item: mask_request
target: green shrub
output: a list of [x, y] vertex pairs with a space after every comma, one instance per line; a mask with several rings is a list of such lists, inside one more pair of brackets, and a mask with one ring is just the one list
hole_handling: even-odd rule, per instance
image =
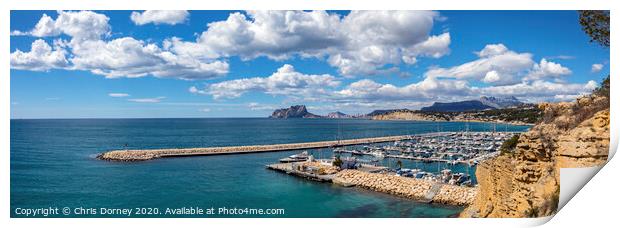
[[512, 154], [518, 142], [519, 136], [519, 134], [517, 134], [505, 141], [504, 142], [500, 148], [500, 155], [511, 154]]

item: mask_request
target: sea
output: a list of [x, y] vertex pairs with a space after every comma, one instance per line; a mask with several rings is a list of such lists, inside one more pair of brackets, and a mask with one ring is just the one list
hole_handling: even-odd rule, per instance
[[[10, 121], [10, 217], [195, 217], [205, 218], [216, 217], [284, 217], [293, 218], [386, 217], [455, 217], [465, 208], [461, 207], [425, 203], [357, 188], [347, 188], [328, 183], [316, 182], [266, 169], [266, 165], [302, 151], [290, 151], [244, 154], [168, 158], [137, 162], [117, 162], [97, 160], [96, 155], [107, 151], [121, 149], [177, 148], [252, 145], [304, 142], [426, 133], [444, 131], [525, 131], [529, 127], [502, 124], [453, 122], [385, 121], [354, 119], [279, 119], [257, 118], [179, 118], [175, 119], [14, 119]], [[418, 168], [431, 172], [447, 168], [475, 176], [475, 166], [403, 161], [403, 168]], [[307, 151], [317, 158], [328, 158], [333, 155], [330, 148]], [[381, 164], [394, 167], [397, 162], [385, 158]]]

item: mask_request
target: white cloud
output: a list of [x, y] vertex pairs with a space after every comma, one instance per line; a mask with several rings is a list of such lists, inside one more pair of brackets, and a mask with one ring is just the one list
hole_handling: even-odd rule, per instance
[[70, 36], [75, 39], [81, 40], [92, 39], [98, 39], [103, 35], [109, 33], [110, 27], [108, 23], [109, 19], [106, 15], [97, 13], [90, 11], [59, 11], [57, 19], [52, 19], [49, 15], [44, 14], [32, 30], [27, 32], [17, 31], [12, 32], [13, 35], [29, 35], [37, 37], [44, 37], [57, 36], [63, 34]]
[[16, 69], [25, 69], [35, 71], [46, 71], [51, 69], [68, 67], [69, 63], [66, 57], [67, 52], [62, 47], [55, 45], [53, 48], [42, 39], [36, 39], [31, 45], [31, 50], [28, 52], [24, 52], [18, 49], [14, 52], [10, 54], [10, 60], [11, 68]]
[[[84, 70], [111, 78], [148, 76], [187, 79], [209, 79], [227, 74], [229, 66], [226, 59], [235, 55], [247, 61], [262, 56], [277, 60], [282, 60], [295, 57], [320, 59], [335, 67], [344, 75], [390, 73], [397, 72], [400, 64], [415, 64], [419, 57], [439, 58], [449, 53], [450, 34], [430, 35], [435, 20], [439, 20], [439, 13], [431, 11], [353, 11], [344, 16], [323, 11], [252, 11], [245, 13], [231, 13], [227, 20], [211, 22], [195, 42], [187, 42], [175, 37], [167, 39], [160, 46], [130, 37], [123, 37], [107, 40], [112, 30], [106, 15], [90, 11], [60, 11], [56, 19], [44, 14], [31, 31], [13, 31], [11, 35], [29, 35], [39, 37], [50, 37], [64, 35], [71, 37], [69, 41], [59, 40], [62, 50], [69, 50], [63, 69]], [[178, 23], [187, 16], [185, 11], [147, 11], [142, 13], [134, 12], [132, 17], [136, 23]], [[28, 63], [29, 59], [16, 51], [12, 66], [16, 69], [28, 69], [32, 67], [36, 70], [62, 68], [58, 65], [42, 64], [46, 67], [34, 67], [37, 61], [30, 65], [16, 63]]]
[[539, 64], [535, 64], [532, 70], [526, 77], [526, 79], [531, 79], [535, 80], [547, 77], [556, 78], [562, 76], [571, 74], [572, 72], [571, 70], [557, 63], [551, 62], [543, 58]]
[[366, 79], [352, 83], [342, 90], [333, 92], [336, 94], [328, 101], [339, 103], [361, 103], [377, 105], [379, 103], [389, 101], [389, 103], [400, 104], [404, 102], [414, 105], [437, 101], [460, 101], [470, 99], [476, 99], [481, 96], [514, 96], [529, 102], [552, 101], [563, 101], [590, 93], [597, 87], [597, 83], [593, 81], [589, 81], [583, 84], [578, 83], [551, 82], [540, 80], [529, 82], [522, 82], [510, 85], [479, 87], [470, 86], [467, 81], [448, 79], [427, 78], [422, 81], [402, 86], [396, 86], [389, 84], [382, 84]]
[[505, 45], [500, 43], [501, 44], [490, 44], [485, 46], [481, 51], [475, 53], [481, 58], [495, 56], [499, 55], [504, 54], [510, 51]]
[[565, 55], [559, 55], [555, 56], [550, 56], [545, 58], [549, 59], [553, 59], [568, 60], [574, 59], [576, 58], [575, 56]]
[[103, 75], [109, 78], [128, 77], [143, 77], [149, 75], [164, 78], [176, 78], [189, 80], [196, 79], [207, 79], [226, 74], [228, 71], [228, 63], [221, 61], [216, 61], [208, 62], [195, 59], [182, 57], [168, 51], [163, 50], [154, 44], [148, 44], [143, 41], [129, 37], [125, 37], [112, 40], [107, 42], [101, 40], [89, 41], [73, 44], [73, 52], [74, 56], [71, 60], [75, 69], [88, 70], [96, 74]]
[[591, 72], [596, 73], [596, 72], [600, 72], [603, 69], [604, 65], [602, 64], [593, 64], [591, 68]]
[[248, 108], [251, 110], [257, 111], [272, 110], [276, 109], [280, 106], [265, 104], [261, 104], [256, 102], [252, 102], [248, 104]]
[[191, 93], [198, 93], [199, 91], [197, 87], [193, 86], [192, 86], [187, 90]]
[[437, 36], [431, 36], [425, 41], [412, 46], [411, 48], [405, 49], [403, 57], [403, 62], [409, 64], [413, 64], [417, 62], [416, 57], [419, 56], [429, 56], [435, 58], [439, 58], [446, 55], [450, 52], [449, 46], [451, 42], [450, 33], [444, 33]]
[[251, 11], [246, 14], [232, 12], [226, 20], [209, 23], [208, 27], [195, 42], [186, 42], [174, 37], [168, 40], [168, 47], [178, 53], [183, 53], [188, 56], [197, 57], [205, 56], [216, 57], [240, 56], [243, 60], [247, 60], [262, 56], [277, 60], [287, 59], [294, 56], [322, 58], [327, 55], [329, 64], [338, 68], [340, 73], [346, 75], [361, 74], [371, 74], [382, 71], [387, 64], [397, 65], [402, 62], [412, 64], [417, 56], [427, 56], [437, 58], [449, 53], [450, 37], [448, 33], [437, 36], [428, 36], [439, 13], [429, 11], [354, 11], [343, 17], [323, 11]]
[[480, 51], [476, 53], [480, 58], [479, 59], [456, 66], [448, 68], [432, 68], [425, 73], [425, 77], [437, 77], [454, 78], [464, 80], [476, 80], [483, 81], [494, 84], [508, 84], [513, 83], [518, 79], [515, 79], [516, 75], [521, 73], [531, 68], [534, 64], [531, 53], [519, 53], [509, 50], [502, 44], [490, 44]]
[[161, 96], [160, 97], [150, 98], [142, 98], [128, 99], [128, 101], [140, 103], [158, 103], [162, 101], [162, 100], [166, 98], [167, 97]]
[[126, 97], [130, 96], [129, 94], [125, 93], [109, 93], [108, 96], [113, 97]]
[[[368, 79], [358, 80], [342, 88], [338, 88], [341, 82], [329, 75], [308, 75], [297, 72], [289, 65], [285, 65], [269, 77], [261, 77], [249, 78], [226, 81], [209, 85], [203, 91], [195, 87], [190, 87], [189, 91], [193, 93], [212, 95], [215, 99], [228, 98], [237, 98], [248, 92], [253, 91], [274, 95], [283, 95], [291, 102], [303, 101], [324, 102], [335, 105], [342, 105], [346, 104], [350, 107], [364, 104], [368, 107], [384, 107], [387, 102], [396, 107], [403, 105], [411, 105], [416, 106], [436, 101], [458, 101], [477, 98], [482, 95], [493, 96], [515, 96], [528, 101], [555, 101], [589, 93], [597, 86], [593, 80], [585, 84], [545, 81], [541, 79], [535, 80], [526, 80], [506, 85], [500, 85], [481, 87], [471, 86], [469, 80], [440, 77], [427, 77], [421, 81], [401, 86], [390, 84], [384, 84]], [[488, 72], [481, 80], [488, 83], [493, 83], [503, 78], [500, 72], [493, 70]], [[540, 70], [547, 72], [561, 72], [545, 61], [541, 61]], [[258, 110], [260, 106], [257, 102], [247, 105], [253, 110]]]
[[536, 80], [548, 77], [555, 78], [566, 75], [571, 74], [571, 70], [557, 63], [551, 62], [543, 58], [539, 63], [535, 63], [530, 53], [518, 53], [508, 49], [504, 44], [488, 44], [481, 51], [475, 52], [479, 59], [456, 66], [448, 68], [432, 68], [425, 73], [425, 77], [441, 77], [480, 81], [494, 85], [508, 85], [518, 83], [524, 80]]
[[485, 76], [482, 80], [483, 82], [488, 83], [494, 83], [500, 81], [502, 78], [497, 71], [494, 70], [492, 71], [487, 72]]
[[202, 112], [209, 112], [212, 110], [209, 108], [203, 108], [199, 110]]
[[134, 23], [138, 25], [142, 25], [150, 23], [157, 24], [166, 24], [173, 25], [177, 24], [182, 23], [187, 20], [188, 15], [189, 17], [189, 12], [185, 10], [147, 10], [143, 12], [132, 12], [130, 18]]
[[319, 75], [309, 75], [296, 72], [293, 66], [285, 64], [274, 73], [267, 77], [259, 77], [239, 79], [221, 82], [208, 85], [205, 90], [201, 90], [190, 88], [190, 92], [212, 95], [214, 99], [225, 99], [236, 98], [248, 92], [253, 91], [263, 92], [267, 94], [274, 95], [302, 96], [312, 94], [319, 94], [323, 93], [328, 89], [338, 86], [340, 83], [335, 77], [327, 74]]
[[[208, 79], [228, 74], [229, 65], [226, 61], [206, 58], [193, 58], [162, 49], [158, 45], [129, 37], [123, 37], [107, 41], [102, 39], [102, 35], [109, 32], [108, 17], [104, 15], [89, 11], [69, 12], [61, 11], [55, 20], [44, 14], [33, 30], [27, 33], [33, 36], [57, 36], [64, 33], [72, 38], [69, 42], [58, 39], [53, 49], [42, 40], [34, 41], [31, 52], [23, 52], [19, 50], [11, 53], [11, 67], [15, 69], [36, 70], [62, 69], [87, 71], [110, 78], [151, 76], [165, 78], [175, 78], [188, 80], [201, 79]], [[72, 51], [67, 53], [64, 49]], [[66, 59], [65, 55], [70, 57]]]
[[562, 101], [566, 98], [587, 94], [597, 87], [597, 83], [591, 80], [584, 84], [574, 83], [561, 83], [538, 80], [531, 82], [522, 82], [517, 84], [500, 86], [495, 86], [480, 88], [478, 92], [482, 95], [495, 96], [513, 96], [523, 98], [530, 101], [548, 101], [557, 100], [563, 97]]
[[471, 95], [471, 89], [467, 81], [461, 80], [440, 80], [433, 78], [427, 78], [422, 81], [404, 86], [400, 87], [390, 84], [381, 84], [371, 80], [365, 79], [352, 83], [342, 90], [335, 92], [337, 99], [346, 100], [350, 100], [355, 99], [369, 101], [384, 101], [403, 100], [416, 101], [439, 100], [451, 99], [455, 96], [460, 98]]

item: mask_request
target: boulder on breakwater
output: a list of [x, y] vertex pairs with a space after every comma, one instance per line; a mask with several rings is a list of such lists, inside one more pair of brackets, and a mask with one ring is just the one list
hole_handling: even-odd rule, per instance
[[355, 186], [366, 189], [398, 196], [416, 200], [435, 202], [445, 204], [463, 206], [471, 204], [476, 196], [477, 188], [457, 186], [452, 185], [442, 184], [437, 194], [431, 199], [426, 199], [427, 195], [431, 190], [433, 186], [438, 183], [430, 181], [385, 174], [373, 173], [369, 173], [356, 170], [344, 170], [336, 174], [333, 183], [345, 186]]

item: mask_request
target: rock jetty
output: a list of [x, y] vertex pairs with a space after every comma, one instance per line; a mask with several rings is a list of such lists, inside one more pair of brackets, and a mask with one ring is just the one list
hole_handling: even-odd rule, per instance
[[183, 148], [139, 150], [117, 150], [106, 152], [96, 157], [103, 160], [122, 161], [140, 161], [166, 157], [194, 156], [215, 155], [249, 153], [267, 152], [291, 150], [311, 149], [335, 146], [342, 146], [363, 144], [387, 142], [402, 140], [410, 136], [404, 135], [402, 136], [392, 136], [369, 138], [353, 139], [333, 141], [325, 141], [301, 143], [278, 144], [266, 145], [237, 146], [221, 147], [193, 148]]
[[[477, 192], [477, 188], [448, 185], [430, 181], [378, 173], [371, 173], [354, 170], [343, 170], [336, 174], [332, 182], [345, 186], [355, 186], [366, 189], [398, 196], [421, 201], [434, 202], [445, 204], [463, 206], [469, 205], [474, 201]], [[435, 186], [439, 187], [437, 191], [432, 190]]]

